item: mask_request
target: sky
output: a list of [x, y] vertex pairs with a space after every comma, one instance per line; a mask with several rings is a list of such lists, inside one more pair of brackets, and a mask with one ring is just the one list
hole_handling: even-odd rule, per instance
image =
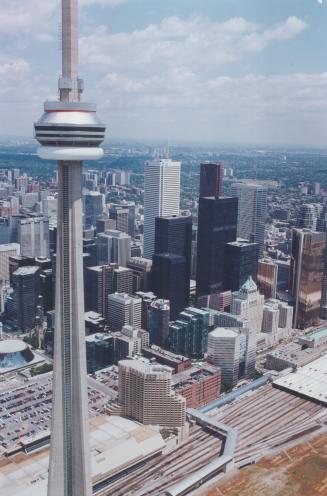
[[[85, 81], [84, 100], [97, 102], [99, 117], [107, 124], [109, 140], [133, 140], [225, 144], [281, 144], [314, 146], [327, 144], [327, 4], [318, 0], [80, 0], [80, 74]], [[57, 99], [57, 79], [60, 72], [60, 0], [1, 0], [0, 19], [0, 136], [33, 136], [33, 123], [41, 115], [43, 102], [47, 99]]]

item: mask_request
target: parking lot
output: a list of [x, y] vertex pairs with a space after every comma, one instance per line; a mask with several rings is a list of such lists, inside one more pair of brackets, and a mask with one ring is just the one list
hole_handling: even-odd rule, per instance
[[[4, 385], [0, 391], [0, 456], [3, 451], [12, 449], [22, 440], [26, 441], [48, 435], [50, 430], [52, 392], [52, 373], [48, 373], [32, 379], [25, 380], [21, 382], [13, 379], [12, 383], [8, 382]], [[105, 413], [104, 407], [108, 402], [108, 396], [101, 390], [95, 389], [96, 382], [92, 380], [92, 387], [88, 387], [89, 399], [89, 412], [91, 418]]]
[[112, 366], [105, 368], [98, 371], [92, 374], [91, 375], [92, 378], [96, 379], [97, 382], [102, 384], [106, 386], [112, 390], [118, 392], [118, 367], [116, 366]]

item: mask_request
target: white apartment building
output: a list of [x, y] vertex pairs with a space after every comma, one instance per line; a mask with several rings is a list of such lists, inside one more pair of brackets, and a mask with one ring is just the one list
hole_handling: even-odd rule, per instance
[[170, 159], [165, 158], [163, 159], [157, 159], [145, 163], [144, 172], [144, 258], [152, 259], [154, 253], [155, 237], [155, 218], [159, 216], [164, 216], [179, 215], [180, 211], [180, 179], [181, 163]]
[[135, 360], [123, 360], [119, 362], [119, 401], [122, 406], [122, 411], [123, 415], [133, 418], [146, 425], [149, 424], [170, 428], [181, 428], [185, 426], [186, 422], [186, 399], [172, 391], [171, 384], [172, 372], [170, 368], [156, 364], [150, 364]]

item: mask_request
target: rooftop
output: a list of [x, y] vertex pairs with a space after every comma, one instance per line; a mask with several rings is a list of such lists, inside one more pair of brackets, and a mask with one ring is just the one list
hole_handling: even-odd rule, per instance
[[218, 327], [209, 333], [209, 336], [213, 337], [222, 338], [234, 338], [238, 336], [240, 334], [235, 330], [231, 329], [231, 328]]
[[240, 290], [241, 292], [246, 291], [244, 292], [253, 291], [257, 291], [257, 286], [253, 279], [252, 280], [252, 276], [249, 276], [247, 280], [242, 286]]
[[22, 266], [24, 267], [19, 267], [13, 274], [17, 276], [33, 275], [34, 274], [39, 270], [39, 267], [37, 266]]
[[319, 341], [323, 338], [327, 337], [327, 328], [324, 328], [316, 331], [312, 331], [301, 338], [314, 342]]
[[3, 354], [7, 354], [20, 352], [26, 349], [27, 347], [26, 343], [18, 339], [10, 339], [6, 340], [0, 341], [0, 355]]
[[302, 367], [298, 368], [296, 372], [291, 373], [284, 377], [278, 379], [274, 381], [274, 385], [282, 389], [292, 392], [296, 394], [316, 401], [327, 406], [327, 354], [318, 359]]
[[136, 360], [130, 360], [126, 359], [128, 360], [123, 360], [119, 361], [119, 366], [123, 366], [136, 370], [145, 374], [157, 375], [162, 374], [171, 376], [171, 370], [170, 368], [163, 365], [157, 363], [153, 364], [145, 363], [144, 361]]
[[178, 355], [174, 353], [159, 347], [155, 345], [151, 345], [151, 346], [143, 348], [144, 351], [147, 351], [151, 353], [155, 356], [164, 358], [168, 360], [177, 364], [181, 362], [190, 361], [190, 359], [189, 358], [182, 355]]
[[0, 252], [5, 252], [11, 250], [15, 250], [19, 252], [20, 250], [20, 245], [17, 243], [10, 243], [6, 244], [0, 244]]
[[[165, 444], [159, 432], [151, 426], [144, 426], [128, 419], [115, 416], [102, 416], [93, 420], [91, 424], [91, 433], [90, 440], [93, 483], [97, 483], [111, 475], [121, 472], [125, 467], [139, 462], [155, 454], [161, 452]], [[0, 485], [6, 496], [45, 496], [48, 464], [49, 457], [48, 448], [28, 455], [22, 453], [4, 460], [0, 467]]]
[[220, 369], [204, 362], [203, 364], [197, 364], [172, 376], [172, 385], [175, 389], [181, 387], [185, 387], [186, 384], [190, 384], [197, 383], [203, 380], [203, 379], [217, 375], [220, 375]]

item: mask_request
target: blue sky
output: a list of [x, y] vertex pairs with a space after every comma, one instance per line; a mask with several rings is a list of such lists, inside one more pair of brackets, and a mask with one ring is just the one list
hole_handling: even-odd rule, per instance
[[[259, 143], [307, 145], [321, 145], [327, 141], [327, 6], [320, 5], [317, 0], [80, 0], [80, 72], [85, 81], [85, 99], [97, 101], [99, 114], [108, 126], [110, 139], [132, 139], [227, 143]], [[1, 0], [0, 21], [0, 135], [32, 135], [32, 123], [41, 113], [43, 100], [56, 97], [57, 78], [60, 71], [59, 0]]]

